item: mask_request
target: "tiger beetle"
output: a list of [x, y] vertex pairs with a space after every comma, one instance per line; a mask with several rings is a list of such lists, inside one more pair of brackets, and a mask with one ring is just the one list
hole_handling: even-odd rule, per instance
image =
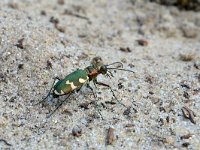
[[[101, 74], [109, 77], [113, 77], [113, 74], [109, 71], [112, 70], [118, 70], [131, 72], [135, 73], [133, 71], [125, 69], [123, 69], [123, 64], [120, 62], [116, 62], [106, 65], [101, 64], [103, 63], [95, 63], [89, 66], [84, 69], [78, 69], [65, 77], [64, 79], [60, 79], [57, 77], [54, 78], [54, 81], [52, 86], [46, 97], [36, 104], [34, 105], [37, 105], [44, 102], [44, 101], [50, 97], [53, 99], [53, 98], [57, 98], [64, 95], [68, 95], [67, 96], [54, 110], [54, 111], [49, 114], [48, 114], [47, 118], [48, 118], [58, 110], [62, 105], [70, 96], [75, 90], [78, 91], [80, 90], [83, 85], [86, 85], [92, 92], [95, 98], [96, 96], [92, 88], [89, 84], [90, 81], [94, 81], [93, 82], [96, 88], [96, 85], [99, 85], [104, 86], [110, 89], [113, 94], [113, 95], [117, 101], [125, 107], [127, 108], [124, 104], [119, 101], [118, 100], [115, 95], [114, 92], [111, 87], [107, 84], [100, 82], [97, 81], [97, 76]], [[117, 65], [116, 64], [120, 65], [120, 67], [112, 67], [113, 65]]]

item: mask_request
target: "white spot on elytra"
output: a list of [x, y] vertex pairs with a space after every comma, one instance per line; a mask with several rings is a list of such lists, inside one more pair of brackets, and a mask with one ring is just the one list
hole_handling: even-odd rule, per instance
[[76, 89], [78, 87], [76, 86], [75, 86], [73, 82], [69, 82], [69, 80], [67, 80], [66, 83], [67, 84], [71, 86], [72, 90]]
[[64, 93], [61, 89], [61, 93], [63, 96]]
[[56, 78], [54, 85], [55, 86], [59, 80], [57, 79]]
[[85, 79], [79, 78], [79, 82], [82, 83], [84, 83], [88, 80], [86, 79]]
[[60, 94], [57, 90], [56, 90], [54, 90], [54, 93], [57, 95], [63, 95], [65, 93], [61, 90]]

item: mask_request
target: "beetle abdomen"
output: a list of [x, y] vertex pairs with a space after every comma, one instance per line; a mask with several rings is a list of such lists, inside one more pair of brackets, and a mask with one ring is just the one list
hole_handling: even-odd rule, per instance
[[73, 91], [73, 90], [80, 89], [82, 86], [83, 85], [87, 82], [88, 82], [89, 78], [86, 71], [81, 69], [79, 69], [70, 74], [65, 77], [64, 79], [60, 80], [55, 84], [54, 89], [54, 94], [57, 95], [64, 95], [69, 93]]

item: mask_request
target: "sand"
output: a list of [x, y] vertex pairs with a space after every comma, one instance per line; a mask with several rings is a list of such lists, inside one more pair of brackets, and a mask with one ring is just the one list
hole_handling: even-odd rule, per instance
[[[144, 1], [117, 0], [113, 1], [99, 0], [85, 0], [81, 1], [69, 0], [65, 1], [59, 0], [42, 0], [17, 1], [1, 0], [0, 5], [0, 101], [0, 149], [100, 149], [200, 149], [200, 128], [199, 124], [200, 96], [200, 12], [180, 10], [173, 6], [166, 6]], [[118, 100], [123, 103], [126, 107], [117, 102], [112, 93], [108, 88], [100, 86], [95, 87], [92, 82], [91, 85], [96, 94], [96, 99], [90, 90], [85, 87], [78, 92], [72, 94], [59, 110], [49, 118], [45, 117], [54, 110], [59, 101], [64, 100], [65, 96], [44, 103], [40, 105], [34, 105], [47, 95], [55, 76], [62, 78], [79, 68], [83, 69], [91, 64], [91, 60], [97, 56], [102, 58], [104, 65], [119, 61], [124, 64], [124, 68], [134, 71], [135, 73], [112, 70], [114, 77], [110, 79], [102, 75], [98, 75], [98, 80], [111, 86]]]

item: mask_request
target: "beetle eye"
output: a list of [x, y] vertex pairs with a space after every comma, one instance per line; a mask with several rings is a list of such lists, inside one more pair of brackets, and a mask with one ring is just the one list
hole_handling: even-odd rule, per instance
[[107, 72], [107, 67], [105, 66], [101, 66], [100, 71], [102, 74], [106, 74]]

